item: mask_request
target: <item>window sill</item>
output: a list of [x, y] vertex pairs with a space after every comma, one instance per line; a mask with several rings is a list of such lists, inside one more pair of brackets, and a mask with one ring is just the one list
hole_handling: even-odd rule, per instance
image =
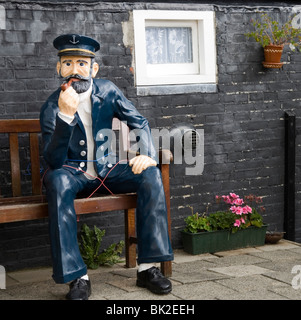
[[185, 84], [183, 85], [173, 85], [151, 86], [141, 86], [137, 87], [137, 95], [140, 96], [161, 95], [183, 94], [196, 93], [216, 93], [217, 91], [217, 84]]

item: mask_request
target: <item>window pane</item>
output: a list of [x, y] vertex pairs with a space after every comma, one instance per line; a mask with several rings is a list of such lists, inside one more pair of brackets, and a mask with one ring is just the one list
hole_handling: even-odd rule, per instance
[[147, 63], [150, 64], [160, 64], [183, 63], [193, 63], [192, 48], [192, 28], [186, 27], [146, 27], [146, 41]]

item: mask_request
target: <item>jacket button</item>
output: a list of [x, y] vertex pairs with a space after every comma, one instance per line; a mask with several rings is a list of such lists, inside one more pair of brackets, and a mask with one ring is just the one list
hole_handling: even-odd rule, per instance
[[85, 152], [84, 150], [80, 152], [80, 154], [83, 158], [86, 154], [86, 150]]
[[108, 168], [112, 168], [113, 165], [110, 163], [108, 163], [107, 166]]
[[100, 148], [101, 152], [102, 151], [104, 150], [104, 146], [102, 145]]
[[104, 137], [102, 133], [100, 133], [99, 136], [100, 139], [104, 139], [102, 138]]
[[79, 143], [79, 145], [83, 146], [84, 144], [85, 146], [85, 141], [84, 140], [80, 140]]
[[85, 165], [85, 163], [83, 162], [82, 163], [81, 161], [80, 166], [82, 169]]

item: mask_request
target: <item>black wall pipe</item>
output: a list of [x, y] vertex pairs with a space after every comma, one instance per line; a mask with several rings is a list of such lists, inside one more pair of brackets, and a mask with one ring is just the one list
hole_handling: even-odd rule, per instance
[[284, 237], [288, 240], [295, 241], [295, 161], [296, 153], [295, 144], [296, 134], [295, 115], [291, 112], [285, 112], [285, 177], [284, 200], [284, 230], [285, 232]]

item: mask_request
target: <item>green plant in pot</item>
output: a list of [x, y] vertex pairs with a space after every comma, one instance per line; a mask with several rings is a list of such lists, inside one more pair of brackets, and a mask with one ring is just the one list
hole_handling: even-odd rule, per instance
[[255, 31], [250, 32], [245, 34], [248, 38], [253, 38], [257, 42], [261, 44], [264, 49], [265, 60], [262, 65], [267, 68], [281, 68], [284, 62], [281, 62], [281, 58], [284, 46], [289, 45], [293, 52], [295, 49], [300, 47], [301, 34], [301, 30], [293, 27], [294, 16], [288, 21], [281, 26], [278, 21], [274, 20], [266, 14], [262, 14], [260, 20], [251, 20]]
[[228, 195], [216, 196], [217, 203], [223, 202], [228, 206], [227, 210], [218, 211], [208, 214], [208, 212], [201, 215], [197, 213], [193, 213], [185, 219], [186, 226], [182, 232], [182, 239], [185, 251], [194, 254], [209, 252], [214, 252], [234, 249], [243, 247], [263, 245], [265, 240], [265, 235], [267, 226], [263, 224], [263, 217], [258, 211], [265, 211], [264, 207], [257, 208], [263, 199], [254, 195], [245, 196], [243, 200], [235, 192]]

